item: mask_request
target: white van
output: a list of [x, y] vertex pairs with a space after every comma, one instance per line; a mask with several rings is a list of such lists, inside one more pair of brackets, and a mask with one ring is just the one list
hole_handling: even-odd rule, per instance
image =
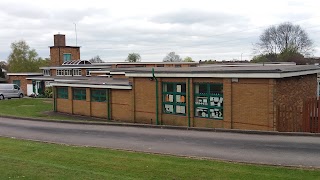
[[1, 84], [0, 82], [0, 100], [7, 98], [15, 98], [13, 97], [21, 98], [23, 97], [23, 93], [19, 86], [15, 84]]

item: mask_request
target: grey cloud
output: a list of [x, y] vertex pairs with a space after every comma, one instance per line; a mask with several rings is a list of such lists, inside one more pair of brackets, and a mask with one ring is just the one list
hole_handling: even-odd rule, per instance
[[217, 12], [208, 12], [192, 10], [185, 9], [183, 10], [177, 11], [151, 18], [151, 21], [158, 23], [162, 23], [181, 24], [198, 24], [196, 23], [207, 24], [213, 26], [229, 25], [230, 23], [235, 24], [246, 22], [248, 19], [244, 17], [237, 15], [230, 14]]

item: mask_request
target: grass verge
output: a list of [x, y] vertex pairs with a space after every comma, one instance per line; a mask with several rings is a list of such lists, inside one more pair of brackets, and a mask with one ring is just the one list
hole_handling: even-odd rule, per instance
[[14, 99], [4, 100], [0, 101], [0, 115], [12, 116], [17, 117], [41, 118], [47, 119], [68, 120], [75, 120], [79, 118], [74, 117], [70, 116], [48, 113], [45, 112], [52, 112], [53, 110], [53, 100], [51, 99], [46, 99], [28, 98], [24, 98], [22, 99]]
[[218, 179], [266, 179], [270, 180], [275, 179], [316, 179], [320, 177], [320, 171], [316, 170], [301, 169], [256, 165], [250, 165], [207, 160], [202, 160], [149, 154], [87, 147], [76, 147], [63, 145], [51, 144], [5, 138], [0, 138], [0, 179], [15, 179], [19, 178], [28, 179], [122, 179]]

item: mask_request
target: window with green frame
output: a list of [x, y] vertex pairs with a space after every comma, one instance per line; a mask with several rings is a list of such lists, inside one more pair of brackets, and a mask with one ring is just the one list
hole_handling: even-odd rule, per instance
[[19, 86], [20, 88], [21, 81], [19, 80], [13, 80], [13, 84], [15, 84]]
[[73, 91], [73, 100], [86, 100], [86, 89], [84, 88], [74, 88]]
[[63, 62], [70, 61], [71, 61], [71, 53], [64, 53], [63, 56]]
[[223, 85], [220, 83], [195, 83], [194, 86], [195, 116], [198, 117], [217, 119], [223, 119]]
[[94, 102], [106, 102], [107, 93], [107, 89], [91, 89], [91, 101]]
[[186, 113], [186, 83], [179, 83], [165, 82], [167, 83], [162, 83], [163, 89], [163, 105], [164, 113], [172, 114], [176, 114], [185, 115]]
[[64, 99], [68, 99], [68, 87], [57, 87], [57, 98]]

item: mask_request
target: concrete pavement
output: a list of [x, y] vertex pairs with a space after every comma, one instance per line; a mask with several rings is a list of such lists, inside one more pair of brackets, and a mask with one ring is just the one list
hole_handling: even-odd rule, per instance
[[0, 120], [0, 136], [13, 137], [17, 138], [75, 145], [100, 147], [158, 153], [211, 158], [232, 161], [267, 164], [293, 166], [315, 167], [320, 168], [320, 137], [304, 136], [288, 136], [253, 134], [246, 134], [219, 132], [193, 131], [183, 130], [133, 127], [119, 126], [60, 123], [58, 122], [47, 122], [15, 119], [2, 117]]

